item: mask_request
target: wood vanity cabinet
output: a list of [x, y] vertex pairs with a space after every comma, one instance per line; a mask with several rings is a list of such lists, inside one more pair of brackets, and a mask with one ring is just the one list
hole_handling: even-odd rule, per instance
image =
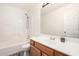
[[55, 56], [69, 56], [65, 54], [55, 50]]
[[30, 51], [30, 55], [33, 56], [41, 56], [41, 51], [33, 46], [31, 44]]
[[48, 48], [48, 47], [41, 44], [37, 42], [35, 42], [35, 47], [36, 47], [40, 50], [42, 50], [40, 51], [50, 56], [52, 56], [54, 51], [52, 50], [54, 49]]
[[31, 40], [30, 39], [30, 44], [34, 46], [35, 45], [35, 41]]
[[42, 56], [48, 56], [48, 55], [42, 52]]
[[67, 56], [67, 55], [58, 51], [54, 49], [52, 49], [42, 44], [32, 40], [30, 40], [30, 55], [33, 56]]

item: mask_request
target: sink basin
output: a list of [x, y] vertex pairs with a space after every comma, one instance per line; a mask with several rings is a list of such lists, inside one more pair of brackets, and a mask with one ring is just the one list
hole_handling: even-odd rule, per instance
[[43, 43], [51, 44], [55, 44], [58, 43], [54, 40], [46, 39], [40, 39], [42, 40], [38, 40], [41, 41]]

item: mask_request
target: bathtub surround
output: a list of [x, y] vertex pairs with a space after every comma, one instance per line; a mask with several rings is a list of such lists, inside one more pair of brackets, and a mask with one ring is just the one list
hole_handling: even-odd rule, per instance
[[0, 4], [0, 41], [3, 42], [10, 42], [8, 41], [13, 42], [19, 42], [23, 41], [23, 42], [27, 40], [26, 37], [27, 39], [27, 27], [26, 29], [27, 23], [26, 25], [27, 21], [27, 16], [25, 16], [25, 13], [27, 13], [29, 17], [30, 23], [31, 21], [30, 26], [30, 34], [32, 35], [36, 35], [40, 33], [40, 19], [41, 5], [39, 4], [34, 4], [34, 7], [29, 10], [23, 9], [15, 6], [19, 5], [15, 3], [14, 5], [10, 4]]
[[35, 35], [39, 35], [40, 33], [40, 25], [41, 21], [40, 23], [41, 15], [41, 8], [42, 8], [41, 4], [37, 3], [39, 4], [35, 4], [37, 5], [31, 9], [28, 13], [30, 17], [31, 24], [30, 25], [30, 32], [31, 30], [30, 34], [31, 36]]
[[[13, 4], [9, 4], [5, 3], [7, 4], [3, 3], [5, 4], [0, 4], [0, 55], [11, 55], [16, 53], [17, 52], [22, 51], [21, 45], [22, 47], [23, 43], [25, 45], [29, 45], [30, 44], [28, 39], [27, 38], [27, 27], [26, 29], [27, 24], [26, 26], [27, 20], [26, 22], [27, 19], [25, 15], [25, 13], [27, 13], [29, 17], [30, 21], [31, 19], [30, 23], [31, 21], [30, 28], [30, 35], [35, 35], [40, 34], [40, 19], [41, 5], [39, 4], [33, 4], [31, 8], [32, 9], [27, 9], [27, 6], [24, 10], [24, 6], [28, 4], [15, 4], [17, 3]], [[23, 8], [19, 8], [22, 7], [23, 6]]]
[[12, 42], [17, 42], [17, 43], [22, 41], [26, 41], [27, 34], [26, 30], [27, 32], [26, 27], [26, 20], [25, 15], [24, 15], [26, 11], [20, 9], [15, 7], [10, 6], [6, 4], [0, 4], [0, 16], [1, 14], [0, 19], [0, 41], [1, 43], [5, 42], [9, 42], [14, 43]]

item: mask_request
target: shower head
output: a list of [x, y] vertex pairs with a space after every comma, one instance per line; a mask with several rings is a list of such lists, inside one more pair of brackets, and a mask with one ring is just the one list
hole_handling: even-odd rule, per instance
[[24, 14], [27, 16], [27, 13]]
[[26, 15], [28, 20], [29, 17], [27, 13], [26, 13], [25, 12], [25, 17]]

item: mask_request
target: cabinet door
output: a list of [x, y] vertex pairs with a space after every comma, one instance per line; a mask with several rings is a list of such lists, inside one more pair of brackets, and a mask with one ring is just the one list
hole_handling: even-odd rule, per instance
[[49, 56], [47, 54], [42, 52], [42, 56]]
[[32, 40], [30, 40], [30, 44], [34, 46], [35, 44], [36, 43]]
[[47, 47], [39, 43], [35, 42], [35, 47], [36, 47], [42, 51], [50, 56], [53, 56], [54, 54], [53, 55], [54, 51], [54, 50]]
[[30, 56], [41, 56], [41, 54], [40, 50], [35, 47], [31, 45], [30, 50]]

